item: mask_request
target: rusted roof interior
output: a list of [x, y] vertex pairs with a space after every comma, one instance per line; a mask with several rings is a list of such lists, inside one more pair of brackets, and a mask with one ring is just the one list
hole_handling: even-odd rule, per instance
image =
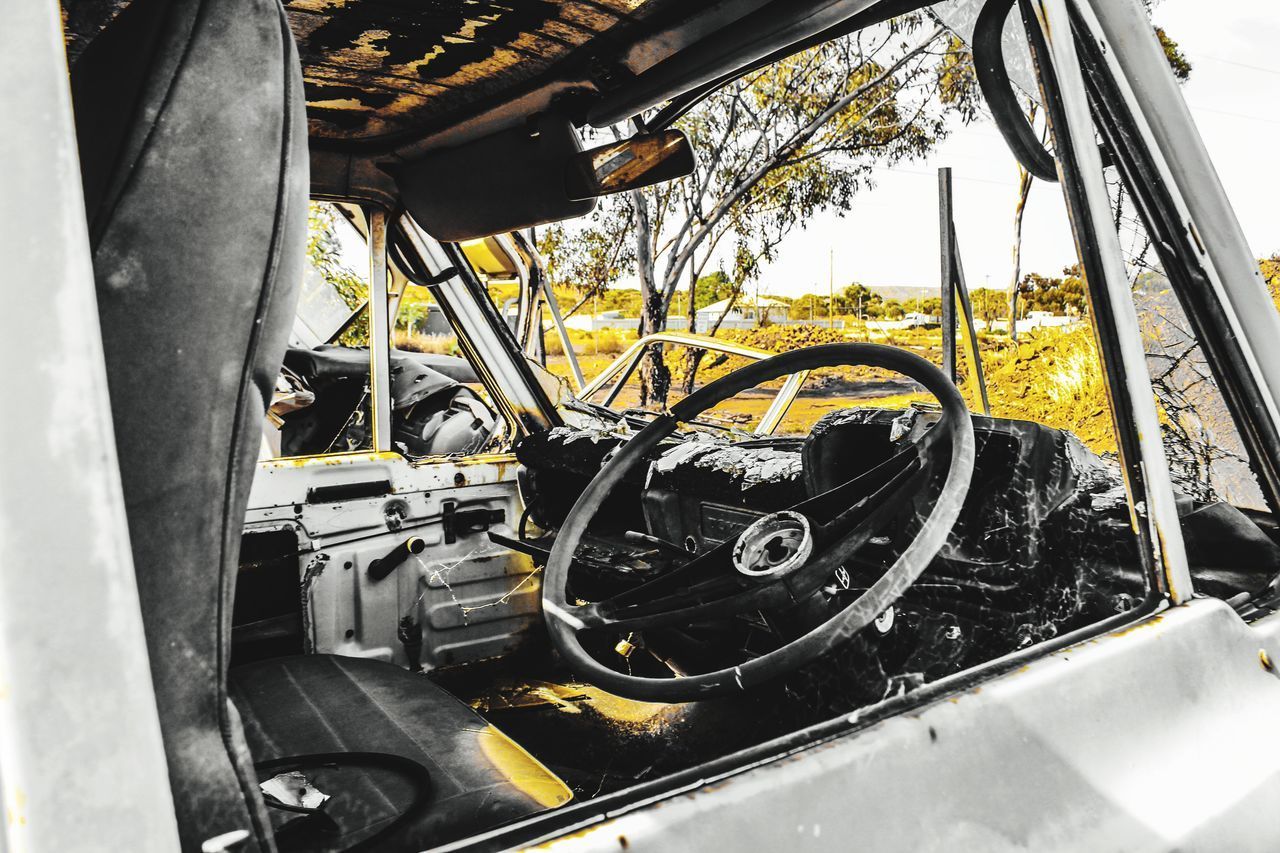
[[[624, 44], [637, 33], [707, 5], [693, 0], [286, 0], [285, 7], [301, 53], [312, 138], [339, 141], [408, 139], [476, 111], [551, 77], [608, 78]], [[84, 46], [130, 0], [63, 0], [69, 53], [72, 63]]]

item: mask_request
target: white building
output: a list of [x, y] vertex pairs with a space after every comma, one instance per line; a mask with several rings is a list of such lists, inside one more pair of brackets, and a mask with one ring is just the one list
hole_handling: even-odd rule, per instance
[[[766, 297], [754, 298], [744, 294], [733, 301], [733, 306], [725, 316], [725, 323], [735, 325], [742, 323], [754, 324], [765, 320], [776, 323], [788, 323], [790, 306], [784, 302]], [[699, 309], [697, 313], [698, 328], [705, 328], [716, 321], [729, 305], [730, 299], [725, 299]]]

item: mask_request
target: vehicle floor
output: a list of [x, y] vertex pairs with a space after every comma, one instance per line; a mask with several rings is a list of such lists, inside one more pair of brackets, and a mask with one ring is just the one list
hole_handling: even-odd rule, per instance
[[588, 799], [683, 770], [774, 738], [795, 727], [785, 687], [777, 683], [729, 697], [682, 704], [648, 703], [617, 697], [575, 678], [546, 651], [488, 660], [431, 672], [429, 677], [476, 710], [554, 772], [572, 789], [577, 799]]

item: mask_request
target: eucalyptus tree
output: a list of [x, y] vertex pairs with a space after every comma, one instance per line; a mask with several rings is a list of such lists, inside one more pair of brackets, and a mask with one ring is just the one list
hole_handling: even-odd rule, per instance
[[[584, 286], [585, 294], [609, 286], [627, 272], [636, 275], [641, 295], [641, 335], [663, 330], [677, 290], [694, 288], [708, 268], [723, 269], [734, 286], [726, 312], [746, 284], [756, 279], [785, 236], [822, 210], [849, 211], [858, 193], [873, 186], [875, 170], [927, 154], [948, 133], [949, 119], [958, 112], [971, 119], [974, 109], [967, 55], [960, 43], [923, 16], [909, 16], [799, 53], [730, 83], [684, 115], [676, 125], [688, 135], [699, 158], [694, 173], [678, 181], [634, 191], [605, 200], [584, 227], [554, 228], [544, 233], [541, 248], [547, 256], [553, 280]], [[665, 402], [671, 378], [656, 347], [641, 372], [643, 402]], [[691, 330], [697, 330], [696, 298], [684, 300]], [[691, 385], [698, 355], [692, 353], [688, 381]], [[710, 323], [713, 332], [724, 313]]]

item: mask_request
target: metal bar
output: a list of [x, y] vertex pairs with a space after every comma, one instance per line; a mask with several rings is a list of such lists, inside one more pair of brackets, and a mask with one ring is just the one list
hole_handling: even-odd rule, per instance
[[757, 359], [769, 358], [773, 353], [763, 350], [697, 334], [667, 330], [647, 335], [630, 346], [601, 373], [587, 384], [580, 397], [588, 399], [610, 380], [634, 354], [641, 351], [651, 342], [671, 343], [725, 354]]
[[969, 346], [969, 367], [970, 379], [978, 389], [983, 412], [987, 417], [991, 416], [990, 404], [981, 354], [973, 317], [972, 305], [965, 277], [957, 240], [953, 229], [952, 236], [953, 265], [956, 276], [954, 294], [958, 298], [961, 311], [959, 315], [962, 337], [966, 338]]
[[534, 272], [537, 277], [555, 328], [562, 345], [563, 350], [573, 376], [577, 390], [581, 390], [586, 385], [586, 381], [558, 306], [558, 302], [545, 278], [540, 273]]
[[560, 422], [559, 416], [522, 359], [513, 334], [472, 274], [460, 249], [451, 254], [450, 250], [425, 233], [407, 213], [400, 218], [400, 230], [420, 261], [431, 272], [438, 273], [452, 269], [432, 290], [458, 336], [459, 343], [486, 386], [508, 415], [513, 427], [520, 433], [556, 425]]
[[[588, 401], [616, 376], [622, 375], [611, 388], [603, 406], [611, 405], [636, 366], [646, 347], [651, 344], [668, 343], [757, 360], [768, 358], [775, 354], [764, 350], [690, 333], [671, 331], [662, 331], [642, 338], [629, 347], [603, 371], [587, 384], [577, 396]], [[810, 371], [801, 371], [788, 378], [767, 410], [755, 430], [756, 434], [769, 435], [773, 433], [793, 403]]]
[[625, 384], [634, 372], [649, 345], [649, 339], [644, 338], [645, 343], [635, 351], [634, 357], [627, 363], [625, 368], [611, 388], [603, 403], [606, 408], [612, 406]]
[[580, 393], [587, 384], [556, 299], [546, 275], [535, 245], [518, 232], [512, 232], [509, 236], [517, 263], [524, 267], [525, 281], [532, 285], [530, 289], [536, 293], [541, 293], [549, 312], [576, 385], [576, 390]]
[[380, 208], [366, 208], [368, 223], [370, 329], [370, 380], [373, 421], [373, 445], [375, 452], [391, 451], [391, 408], [389, 358], [390, 329], [387, 287], [387, 214]]
[[952, 173], [950, 167], [943, 167], [938, 170], [940, 256], [940, 279], [942, 346], [942, 371], [953, 383], [957, 381], [956, 358], [954, 284], [956, 278], [954, 268], [954, 234], [952, 180]]
[[772, 435], [776, 430], [794, 402], [810, 372], [806, 370], [790, 375], [757, 425], [755, 432], [761, 435]]
[[1094, 326], [1110, 376], [1121, 378], [1123, 385], [1108, 384], [1126, 478], [1134, 527], [1150, 529], [1149, 543], [1161, 572], [1158, 580], [1165, 595], [1176, 605], [1189, 600], [1194, 592], [1164, 448], [1137, 315], [1128, 283], [1119, 236], [1111, 225], [1111, 205], [1084, 82], [1065, 0], [1033, 0], [1031, 5], [1049, 53], [1047, 60], [1057, 81], [1062, 127], [1050, 121], [1058, 153], [1072, 180], [1063, 180], [1064, 195], [1078, 246], [1090, 246], [1093, 252], [1084, 255], [1091, 291], [1104, 299], [1111, 327], [1105, 341], [1097, 320]]

